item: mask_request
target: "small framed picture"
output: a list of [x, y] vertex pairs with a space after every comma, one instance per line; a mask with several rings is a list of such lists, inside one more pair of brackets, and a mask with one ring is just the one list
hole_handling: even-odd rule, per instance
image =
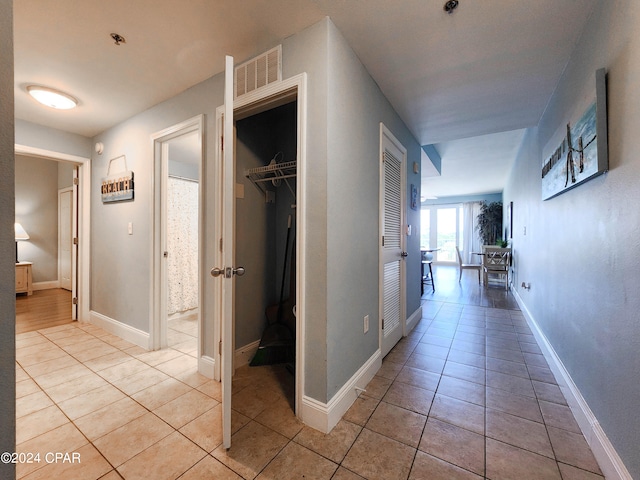
[[411, 185], [411, 198], [410, 203], [411, 209], [416, 210], [418, 209], [418, 194], [416, 185], [412, 184]]

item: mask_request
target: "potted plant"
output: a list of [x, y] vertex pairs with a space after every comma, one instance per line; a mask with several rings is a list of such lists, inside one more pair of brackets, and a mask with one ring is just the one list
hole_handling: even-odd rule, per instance
[[502, 202], [492, 202], [488, 204], [483, 201], [480, 212], [477, 217], [477, 228], [481, 239], [484, 245], [495, 245], [501, 234], [502, 228], [503, 213]]

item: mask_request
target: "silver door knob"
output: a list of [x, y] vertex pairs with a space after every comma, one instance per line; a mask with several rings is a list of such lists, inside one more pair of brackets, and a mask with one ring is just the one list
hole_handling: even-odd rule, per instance
[[245, 268], [243, 267], [238, 267], [233, 269], [233, 274], [237, 275], [238, 276], [243, 276], [245, 273]]
[[408, 256], [408, 252], [404, 251], [402, 251], [400, 255], [404, 258]]
[[224, 269], [220, 269], [220, 268], [215, 267], [211, 269], [210, 273], [213, 277], [217, 277], [224, 274]]

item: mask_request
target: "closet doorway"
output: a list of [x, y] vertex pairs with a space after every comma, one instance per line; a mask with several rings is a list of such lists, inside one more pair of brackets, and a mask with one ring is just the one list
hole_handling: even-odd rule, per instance
[[170, 347], [199, 359], [200, 351], [201, 293], [201, 258], [202, 192], [200, 187], [202, 176], [202, 138], [203, 118], [198, 116], [154, 135], [156, 175], [156, 202], [155, 243], [157, 266], [155, 278], [157, 289], [155, 307], [152, 322], [152, 349]]
[[[305, 284], [304, 280], [305, 212], [304, 194], [305, 176], [305, 107], [306, 75], [302, 74], [268, 86], [228, 102], [234, 106], [226, 109], [229, 123], [222, 106], [217, 111], [218, 131], [222, 133], [218, 147], [216, 172], [220, 172], [220, 193], [221, 217], [217, 230], [220, 235], [222, 249], [211, 273], [219, 279], [221, 309], [216, 319], [216, 332], [220, 347], [215, 358], [215, 378], [222, 379], [225, 447], [230, 447], [230, 431], [229, 420], [232, 402], [231, 379], [234, 371], [240, 367], [270, 375], [267, 361], [249, 367], [270, 326], [277, 322], [286, 323], [292, 333], [292, 360], [285, 363], [289, 366], [283, 386], [288, 392], [288, 402], [293, 412], [303, 421]], [[228, 226], [224, 219], [226, 211], [231, 211], [232, 225]], [[232, 180], [221, 174], [226, 171], [233, 171]], [[242, 265], [244, 275], [240, 278], [235, 271]]]

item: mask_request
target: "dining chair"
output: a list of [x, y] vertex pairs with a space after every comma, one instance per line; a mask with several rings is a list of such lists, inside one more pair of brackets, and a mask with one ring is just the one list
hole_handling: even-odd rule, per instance
[[433, 275], [432, 265], [433, 259], [433, 254], [429, 252], [422, 251], [421, 254], [421, 295], [425, 294], [424, 293], [424, 285], [430, 285], [434, 294], [435, 292], [435, 285]]
[[482, 268], [482, 264], [467, 264], [463, 263], [459, 248], [460, 247], [456, 246], [456, 250], [457, 254], [459, 270], [459, 284], [461, 281], [462, 273], [464, 269], [472, 270], [476, 270], [478, 275], [478, 281], [480, 285], [481, 280], [480, 273]]
[[484, 274], [484, 281], [485, 285], [488, 285], [488, 275], [491, 274], [500, 276], [504, 276], [505, 284], [505, 290], [508, 290], [509, 280], [509, 271], [511, 252], [511, 248], [505, 248], [485, 245], [483, 248], [483, 262], [482, 266]]

